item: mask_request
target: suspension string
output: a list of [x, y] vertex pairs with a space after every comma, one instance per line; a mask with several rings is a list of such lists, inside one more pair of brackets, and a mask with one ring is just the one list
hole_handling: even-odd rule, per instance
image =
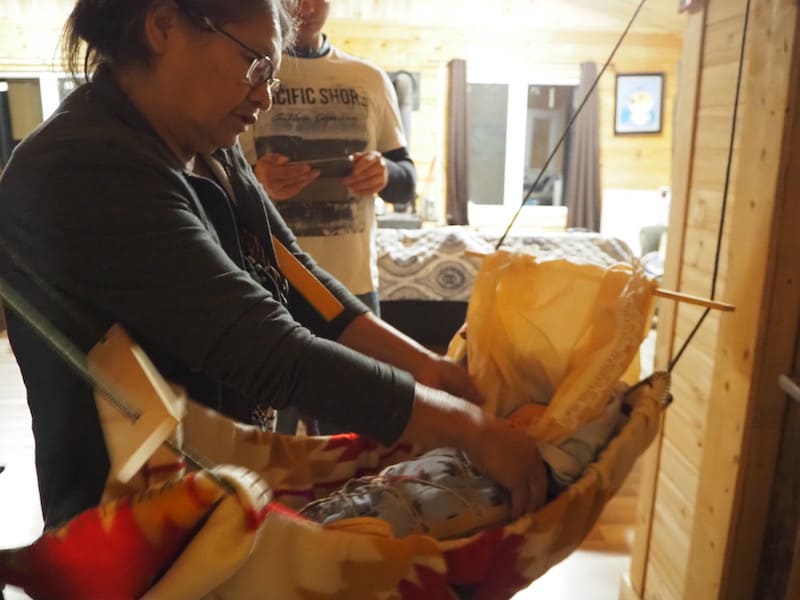
[[[20, 295], [4, 278], [0, 277], [0, 295], [6, 304], [11, 309], [45, 340], [52, 349], [84, 380], [94, 389], [102, 393], [102, 398], [107, 401], [131, 423], [135, 423], [141, 417], [141, 413], [131, 405], [114, 390], [114, 386], [104, 381], [88, 369], [86, 357], [64, 334], [57, 329], [35, 308]], [[212, 465], [207, 459], [192, 449], [180, 444], [174, 439], [167, 439], [164, 444], [193, 468], [206, 471], [208, 477], [228, 493], [235, 494], [236, 490], [232, 484], [211, 471]], [[43, 283], [39, 278], [38, 282]]]
[[[742, 82], [744, 62], [749, 21], [751, 0], [747, 0], [745, 10], [743, 31], [740, 49], [738, 72], [734, 100], [734, 106], [726, 169], [716, 247], [710, 298], [715, 300], [721, 256], [721, 249], [728, 202], [732, 168], [732, 163]], [[689, 335], [683, 343], [677, 354], [669, 363], [668, 372], [672, 371], [711, 310], [706, 309]]]
[[74, 371], [93, 388], [101, 392], [116, 409], [131, 423], [136, 423], [142, 414], [122, 399], [118, 395], [112, 388], [89, 371], [85, 355], [62, 333], [58, 331], [31, 305], [0, 276], [0, 294], [7, 306], [23, 318]]
[[536, 178], [530, 186], [519, 207], [512, 217], [506, 229], [495, 245], [495, 251], [500, 248], [526, 203], [541, 180], [550, 164], [567, 137], [575, 121], [588, 101], [626, 36], [643, 6], [646, 0], [641, 0], [615, 45], [612, 51], [584, 97], [582, 101], [569, 120], [560, 138], [552, 150]]

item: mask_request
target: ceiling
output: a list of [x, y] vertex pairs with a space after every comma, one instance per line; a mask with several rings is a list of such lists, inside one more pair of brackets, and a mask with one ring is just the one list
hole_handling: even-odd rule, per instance
[[[678, 0], [646, 0], [635, 22], [635, 27], [656, 31], [682, 34], [685, 26], [686, 16], [678, 12]], [[641, 0], [559, 0], [563, 4], [581, 10], [586, 10], [609, 17], [623, 27], [627, 24]]]
[[[641, 0], [331, 0], [331, 18], [396, 21], [407, 23], [448, 26], [490, 24], [504, 26], [527, 27], [535, 31], [565, 30], [619, 32], [624, 28]], [[18, 21], [39, 20], [57, 20], [60, 24], [74, 5], [74, 0], [0, 0], [0, 20]], [[633, 27], [633, 31], [666, 34], [683, 34], [686, 16], [677, 12], [678, 0], [645, 0], [644, 5]]]
[[[618, 32], [623, 31], [641, 0], [331, 0], [331, 18], [391, 21], [423, 25], [456, 26], [467, 24], [473, 26], [488, 25], [516, 27], [526, 27], [534, 31], [564, 30]], [[641, 33], [682, 34], [687, 18], [677, 10], [677, 0], [645, 0], [643, 7], [634, 24], [632, 31]]]

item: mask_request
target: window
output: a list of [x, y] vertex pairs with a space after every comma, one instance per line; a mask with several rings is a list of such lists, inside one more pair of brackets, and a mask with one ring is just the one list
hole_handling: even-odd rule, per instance
[[9, 160], [13, 147], [42, 121], [42, 107], [39, 80], [35, 78], [4, 79], [0, 80], [0, 165], [4, 165]]
[[[555, 74], [552, 67], [541, 73], [520, 73], [526, 69], [504, 74], [469, 66], [468, 77], [469, 169], [469, 211], [471, 223], [492, 227], [506, 225], [525, 197], [531, 184], [535, 181], [544, 167], [548, 157], [563, 133], [572, 113], [574, 91], [578, 81], [577, 67], [569, 67]], [[565, 143], [554, 157], [537, 187], [528, 200], [521, 216], [523, 223], [529, 226], [542, 226], [548, 215], [560, 215], [557, 219], [565, 220], [564, 196], [567, 148]]]
[[35, 73], [27, 74], [17, 73], [4, 75], [0, 72], [0, 169], [7, 162], [14, 147], [37, 126], [52, 114], [60, 103], [82, 80], [77, 82], [70, 76], [52, 73]]

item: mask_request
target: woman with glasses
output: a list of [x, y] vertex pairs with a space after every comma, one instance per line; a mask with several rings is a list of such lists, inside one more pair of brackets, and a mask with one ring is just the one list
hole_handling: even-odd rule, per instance
[[[281, 0], [78, 0], [65, 26], [65, 47], [74, 73], [81, 62], [90, 82], [76, 89], [49, 120], [18, 145], [0, 180], [0, 276], [44, 317], [46, 334], [60, 333], [86, 353], [113, 323], [120, 323], [142, 345], [165, 378], [185, 387], [191, 398], [242, 422], [267, 421], [271, 410], [289, 406], [389, 444], [405, 438], [427, 447], [454, 446], [464, 449], [477, 467], [511, 490], [516, 514], [538, 503], [530, 489], [544, 489], [544, 471], [534, 442], [466, 400], [480, 401], [464, 369], [414, 343], [374, 317], [346, 289], [304, 254], [256, 179], [235, 142], [263, 110], [269, 110], [282, 51], [292, 40], [292, 23]], [[48, 528], [99, 502], [108, 472], [108, 461], [91, 388], [19, 313], [8, 314], [8, 333], [25, 381], [32, 418], [41, 501]], [[284, 278], [278, 258], [287, 254], [303, 265], [339, 309], [327, 315]]]

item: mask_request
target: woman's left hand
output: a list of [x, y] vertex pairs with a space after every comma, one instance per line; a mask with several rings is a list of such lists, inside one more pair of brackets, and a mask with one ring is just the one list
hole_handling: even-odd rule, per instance
[[353, 195], [360, 196], [375, 195], [385, 188], [388, 182], [388, 172], [384, 157], [377, 151], [357, 152], [352, 154], [354, 161], [353, 172], [341, 181]]

